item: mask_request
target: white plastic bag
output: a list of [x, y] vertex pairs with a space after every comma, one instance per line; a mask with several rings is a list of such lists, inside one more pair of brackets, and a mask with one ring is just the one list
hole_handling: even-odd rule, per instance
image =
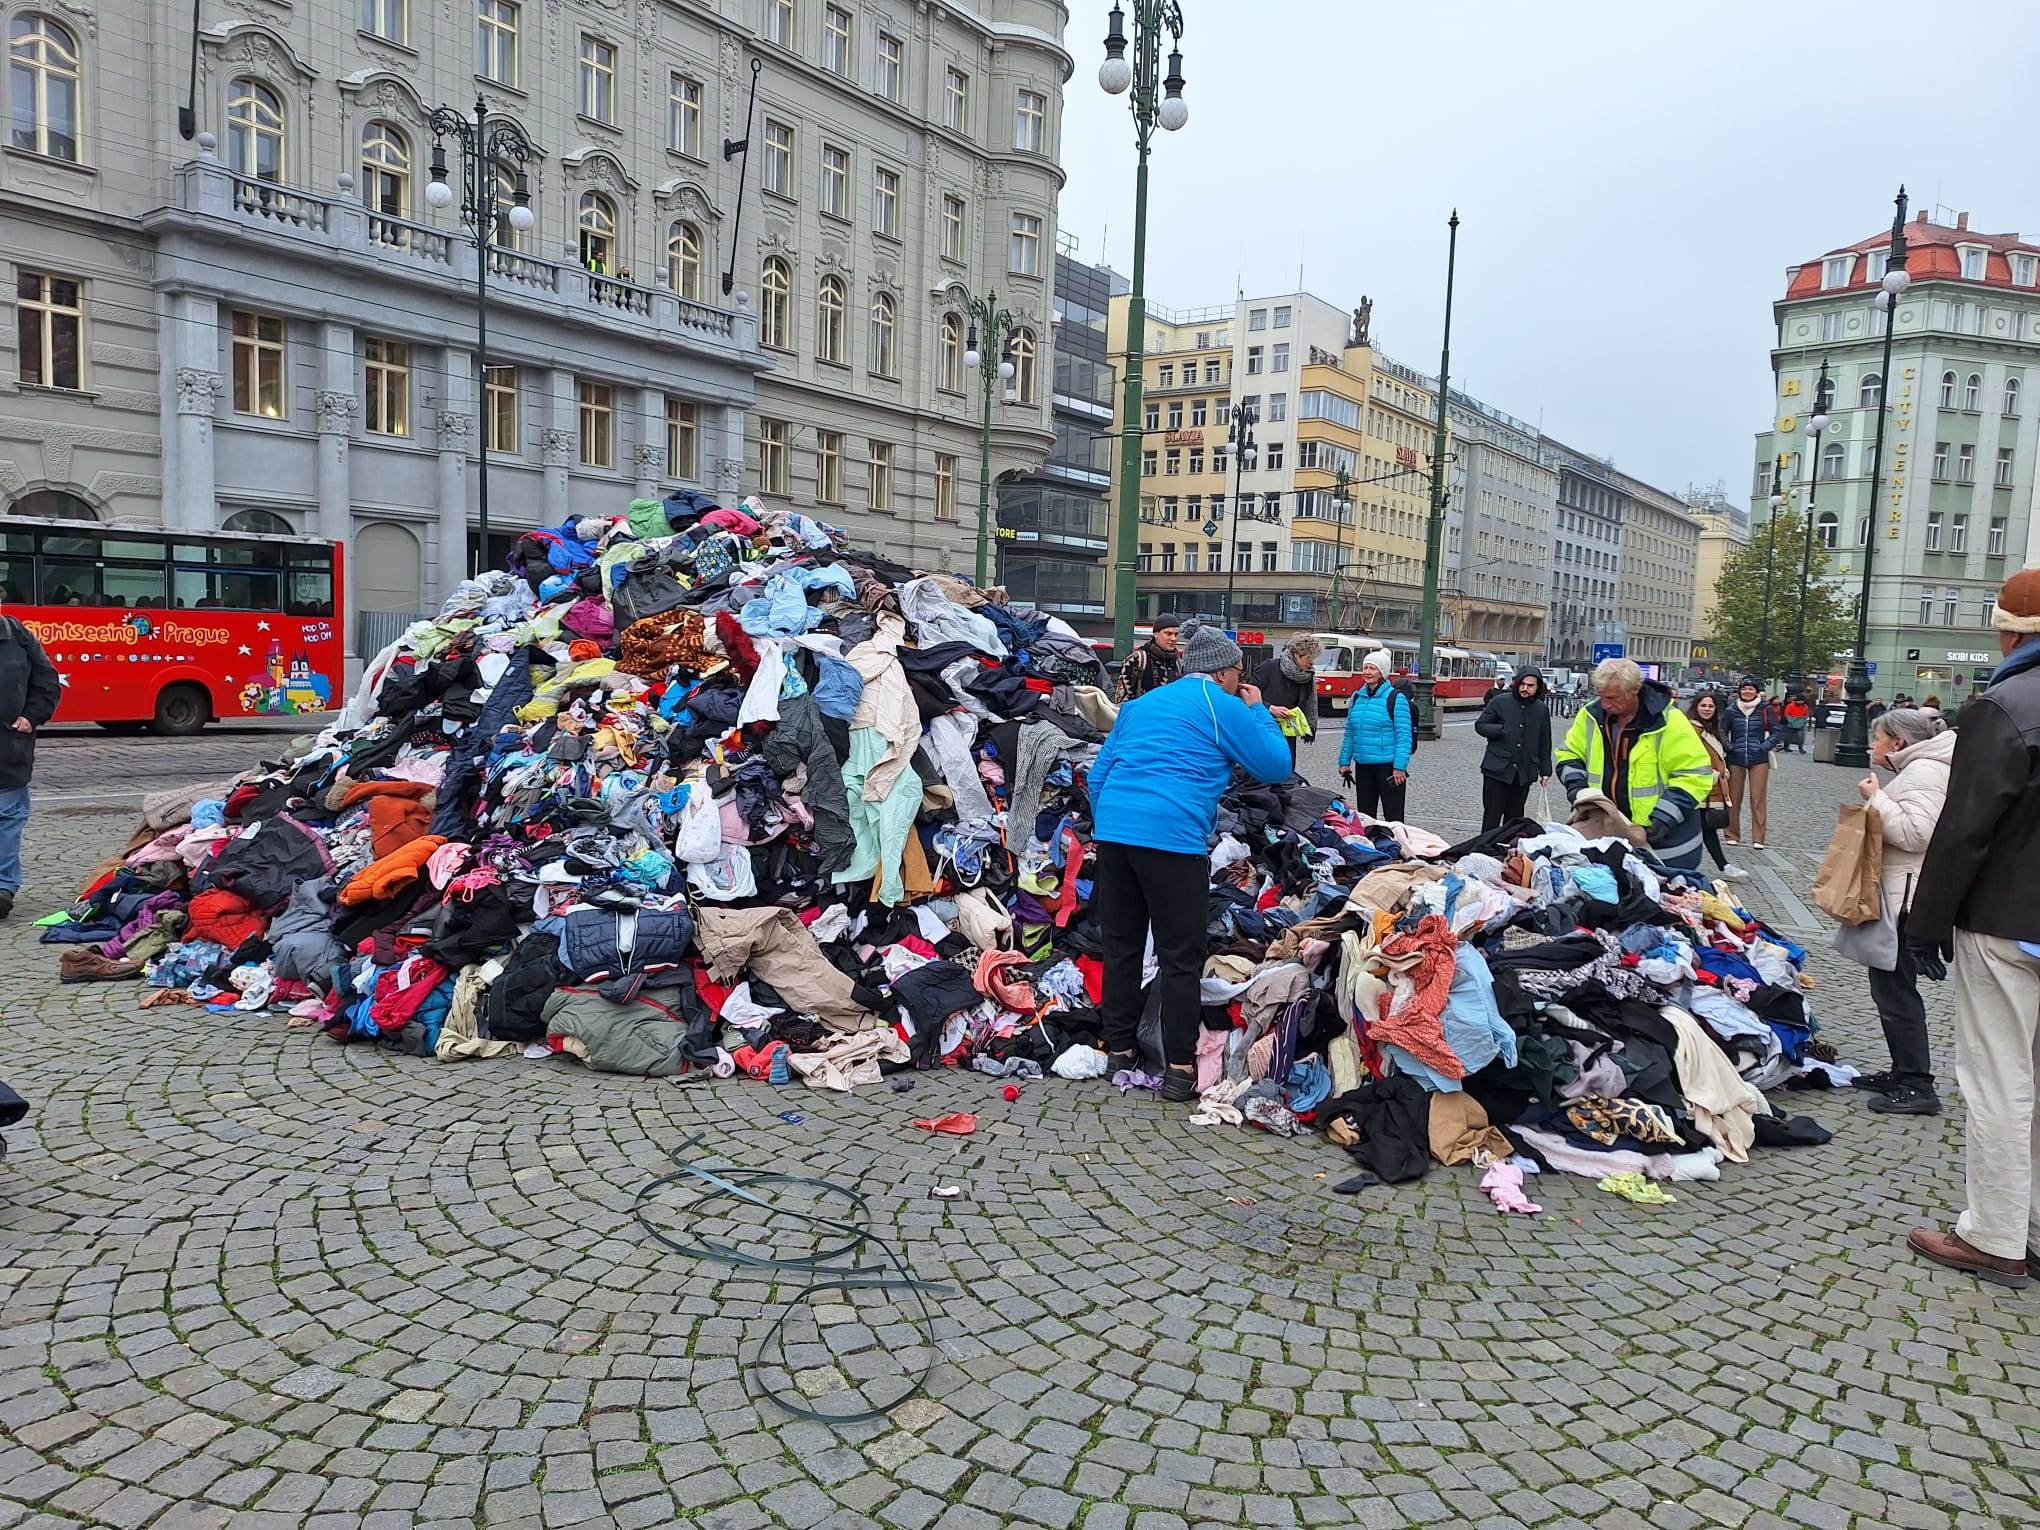
[[720, 856], [722, 849], [721, 816], [712, 796], [704, 783], [690, 782], [686, 786], [687, 797], [682, 810], [673, 850], [677, 859], [692, 864], [710, 863]]

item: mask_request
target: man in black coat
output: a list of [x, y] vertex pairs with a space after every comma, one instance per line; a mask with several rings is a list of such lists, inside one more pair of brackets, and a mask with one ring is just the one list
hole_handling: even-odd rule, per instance
[[51, 720], [62, 694], [59, 678], [35, 636], [17, 619], [0, 615], [0, 919], [10, 915], [21, 884], [20, 845], [30, 811], [29, 785], [33, 768], [36, 730]]
[[1530, 784], [1541, 779], [1547, 786], [1553, 770], [1551, 720], [1545, 682], [1537, 667], [1524, 667], [1507, 687], [1492, 694], [1476, 723], [1476, 731], [1489, 742], [1481, 767], [1483, 776], [1483, 833], [1523, 816]]

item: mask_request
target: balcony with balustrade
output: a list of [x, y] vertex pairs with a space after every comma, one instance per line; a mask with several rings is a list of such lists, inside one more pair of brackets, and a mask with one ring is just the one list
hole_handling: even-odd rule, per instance
[[[436, 226], [374, 212], [352, 197], [317, 194], [235, 173], [208, 152], [177, 170], [173, 203], [148, 219], [173, 264], [182, 250], [175, 237], [190, 234], [209, 244], [254, 242], [258, 249], [318, 266], [326, 276], [320, 287], [341, 298], [347, 275], [369, 282], [384, 302], [453, 303], [464, 313], [474, 302], [478, 250], [465, 228]], [[662, 285], [651, 286], [499, 245], [489, 251], [489, 299], [499, 322], [550, 321], [603, 333], [604, 340], [686, 352], [754, 372], [770, 367], [758, 348], [754, 317], [744, 308], [722, 308], [685, 298]], [[191, 252], [193, 262], [220, 259]]]

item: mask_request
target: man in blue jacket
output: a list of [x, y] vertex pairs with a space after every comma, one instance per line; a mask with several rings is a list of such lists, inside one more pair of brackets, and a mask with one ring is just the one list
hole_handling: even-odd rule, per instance
[[1409, 761], [1414, 745], [1414, 705], [1409, 696], [1387, 679], [1393, 663], [1386, 649], [1368, 652], [1360, 669], [1361, 687], [1351, 695], [1339, 761], [1339, 773], [1350, 789], [1353, 805], [1368, 817], [1394, 822], [1405, 821]]
[[1254, 686], [1243, 684], [1243, 655], [1238, 645], [1217, 629], [1185, 624], [1180, 636], [1181, 677], [1125, 704], [1088, 777], [1096, 844], [1096, 904], [1102, 935], [1104, 1037], [1113, 1072], [1136, 1066], [1145, 950], [1151, 927], [1158, 961], [1166, 1069], [1163, 1099], [1186, 1102], [1195, 1095], [1194, 1059], [1200, 1008], [1199, 985], [1207, 948], [1209, 854], [1218, 802], [1238, 767], [1265, 784], [1280, 783], [1292, 774], [1287, 740]]

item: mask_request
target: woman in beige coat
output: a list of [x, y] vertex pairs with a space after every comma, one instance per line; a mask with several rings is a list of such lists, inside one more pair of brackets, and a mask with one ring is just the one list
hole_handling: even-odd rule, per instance
[[1945, 802], [1956, 736], [1936, 714], [1918, 708], [1886, 711], [1871, 725], [1872, 764], [1898, 773], [1882, 787], [1873, 774], [1858, 784], [1861, 794], [1878, 815], [1882, 830], [1882, 917], [1877, 923], [1845, 928], [1837, 938], [1838, 949], [1867, 966], [1870, 992], [1882, 1024], [1891, 1060], [1890, 1071], [1857, 1078], [1855, 1085], [1878, 1093], [1869, 1108], [1887, 1114], [1936, 1115], [1941, 1110], [1933, 1079], [1923, 1000], [1917, 986], [1921, 973], [1905, 937], [1905, 918], [1914, 884]]

